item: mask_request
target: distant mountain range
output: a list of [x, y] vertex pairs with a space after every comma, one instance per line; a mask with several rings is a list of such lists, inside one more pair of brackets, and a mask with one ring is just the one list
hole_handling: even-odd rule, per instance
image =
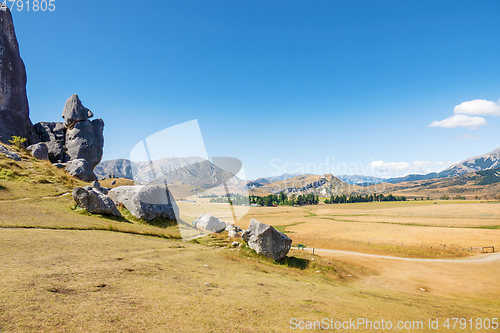
[[251, 192], [252, 194], [261, 195], [278, 194], [282, 192], [288, 195], [294, 195], [308, 194], [312, 193], [321, 196], [329, 196], [333, 194], [342, 194], [348, 191], [349, 185], [329, 173], [324, 175], [300, 175], [295, 177], [266, 184], [253, 188]]
[[202, 158], [196, 157], [184, 157], [180, 158], [165, 158], [151, 162], [132, 162], [126, 159], [120, 159], [100, 162], [93, 171], [99, 179], [114, 178], [120, 178], [133, 179], [135, 182], [144, 184], [161, 180], [169, 184], [174, 184], [174, 183], [193, 186], [205, 189], [217, 186], [235, 177], [233, 174], [223, 170], [216, 165]]
[[336, 177], [348, 184], [350, 184], [364, 186], [373, 184], [377, 184], [386, 181], [386, 179], [377, 177], [360, 175], [341, 175]]
[[404, 182], [430, 179], [454, 177], [476, 171], [496, 169], [500, 167], [500, 148], [486, 154], [470, 158], [459, 163], [457, 163], [438, 173], [418, 174], [413, 174], [401, 177], [383, 180], [388, 183], [399, 183]]
[[[312, 193], [324, 196], [342, 193], [364, 192], [363, 187], [383, 183], [396, 184], [402, 184], [396, 187], [391, 186], [387, 187], [399, 191], [420, 187], [429, 189], [453, 186], [459, 186], [456, 184], [496, 184], [496, 180], [499, 176], [500, 160], [500, 148], [489, 153], [471, 158], [456, 164], [438, 173], [414, 174], [396, 178], [387, 179], [369, 176], [355, 175], [344, 175], [337, 177], [330, 174], [316, 175], [293, 173], [288, 173], [278, 176], [259, 178], [249, 182], [238, 179], [231, 173], [225, 171], [209, 161], [197, 157], [179, 158], [166, 158], [152, 162], [141, 162], [135, 163], [125, 159], [121, 159], [101, 162], [94, 170], [99, 179], [110, 178], [124, 178], [133, 179], [139, 183], [148, 183], [160, 177], [168, 184], [174, 184], [182, 186], [185, 194], [188, 188], [191, 192], [215, 187], [226, 182], [231, 186], [233, 191], [240, 189], [250, 190], [252, 194], [263, 195], [274, 194], [282, 191], [287, 194], [303, 194]], [[450, 178], [452, 182], [436, 182], [438, 179]], [[466, 175], [467, 181], [455, 177]], [[405, 182], [411, 182], [407, 186]]]
[[382, 188], [382, 192], [413, 197], [431, 197], [435, 199], [446, 195], [451, 198], [458, 196], [466, 196], [470, 199], [477, 197], [482, 198], [486, 195], [490, 198], [497, 196], [500, 192], [500, 168], [466, 173], [460, 176], [437, 178], [433, 179], [419, 180], [394, 184], [385, 183]]
[[298, 173], [285, 173], [283, 174], [278, 176], [274, 176], [262, 178], [255, 179], [250, 183], [256, 183], [262, 185], [272, 183], [277, 181], [281, 181], [293, 178], [299, 176], [305, 175], [306, 174]]

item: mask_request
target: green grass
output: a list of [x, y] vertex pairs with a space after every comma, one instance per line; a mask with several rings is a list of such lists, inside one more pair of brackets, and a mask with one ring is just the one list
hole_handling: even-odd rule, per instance
[[285, 225], [278, 225], [274, 226], [275, 229], [283, 233], [294, 233], [294, 231], [290, 231], [286, 230], [286, 228], [302, 224], [307, 223], [305, 222], [296, 222], [294, 223], [293, 223]]

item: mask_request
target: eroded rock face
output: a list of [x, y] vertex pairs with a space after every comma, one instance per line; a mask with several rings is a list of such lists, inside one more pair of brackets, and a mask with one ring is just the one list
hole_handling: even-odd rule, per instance
[[194, 221], [195, 226], [200, 229], [211, 232], [219, 233], [225, 230], [227, 225], [226, 224], [226, 223], [221, 221], [215, 217], [209, 214], [202, 214], [198, 219]]
[[96, 188], [89, 186], [84, 187], [78, 187], [74, 188], [72, 192], [73, 198], [77, 204], [79, 206], [83, 208], [92, 213], [119, 216], [121, 216], [121, 214], [116, 207], [115, 203], [107, 196]]
[[254, 219], [251, 219], [248, 229], [243, 232], [242, 237], [248, 244], [250, 248], [254, 250], [258, 253], [275, 260], [283, 259], [287, 254], [291, 247], [292, 241], [289, 237], [273, 228], [272, 226], [262, 223]]
[[152, 184], [154, 185], [134, 186], [122, 186], [114, 188], [109, 191], [108, 196], [117, 204], [122, 204], [137, 218], [145, 220], [151, 220], [158, 217], [159, 218], [174, 219], [179, 215], [179, 210], [175, 201], [167, 186], [160, 184]]
[[64, 124], [66, 127], [70, 127], [78, 122], [84, 121], [88, 119], [93, 117], [93, 113], [88, 108], [84, 107], [77, 94], [73, 94], [66, 102], [64, 108], [62, 116], [64, 120]]
[[72, 128], [68, 128], [66, 132], [66, 138], [65, 145], [67, 150], [66, 152], [70, 159], [70, 160], [79, 159], [85, 159], [89, 164], [93, 170], [95, 167], [101, 160], [103, 152], [104, 140], [103, 133], [104, 123], [102, 119], [97, 119], [92, 121], [88, 120], [77, 122]]
[[14, 28], [11, 14], [9, 9], [4, 10], [0, 10], [0, 142], [8, 143], [12, 136], [19, 136], [28, 139], [29, 144], [40, 142], [29, 117], [29, 109], [26, 91], [26, 84], [27, 78], [24, 64], [20, 56], [18, 44]]
[[40, 138], [40, 140], [46, 144], [48, 148], [49, 160], [53, 163], [63, 163], [69, 160], [69, 158], [64, 149], [66, 132], [66, 128], [62, 122], [39, 122], [34, 125], [35, 130]]

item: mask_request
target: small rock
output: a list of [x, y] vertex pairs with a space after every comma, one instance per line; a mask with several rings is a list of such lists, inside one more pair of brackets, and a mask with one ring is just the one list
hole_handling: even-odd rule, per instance
[[21, 159], [18, 154], [14, 152], [9, 150], [2, 145], [0, 145], [0, 153], [3, 153], [6, 157], [16, 161], [21, 161]]
[[230, 245], [233, 247], [239, 247], [240, 245], [240, 243], [235, 241]]
[[206, 231], [219, 233], [225, 230], [226, 226], [226, 223], [221, 221], [215, 217], [209, 214], [202, 214], [198, 219], [194, 221], [195, 226]]
[[58, 168], [63, 169], [61, 168], [66, 168], [67, 164], [65, 163], [53, 163], [52, 165]]
[[41, 142], [33, 145], [28, 146], [27, 149], [31, 154], [34, 158], [41, 160], [48, 160], [49, 158], [49, 151], [47, 146], [45, 143]]
[[110, 185], [112, 186], [116, 185], [116, 180], [113, 180]]

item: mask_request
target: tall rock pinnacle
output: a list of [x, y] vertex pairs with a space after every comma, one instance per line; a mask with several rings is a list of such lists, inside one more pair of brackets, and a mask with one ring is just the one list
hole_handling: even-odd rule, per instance
[[30, 144], [37, 143], [39, 140], [29, 117], [29, 109], [26, 91], [26, 86], [27, 78], [24, 64], [20, 56], [19, 48], [14, 28], [11, 14], [8, 8], [4, 7], [0, 9], [0, 142], [7, 143], [13, 135], [27, 138]]

